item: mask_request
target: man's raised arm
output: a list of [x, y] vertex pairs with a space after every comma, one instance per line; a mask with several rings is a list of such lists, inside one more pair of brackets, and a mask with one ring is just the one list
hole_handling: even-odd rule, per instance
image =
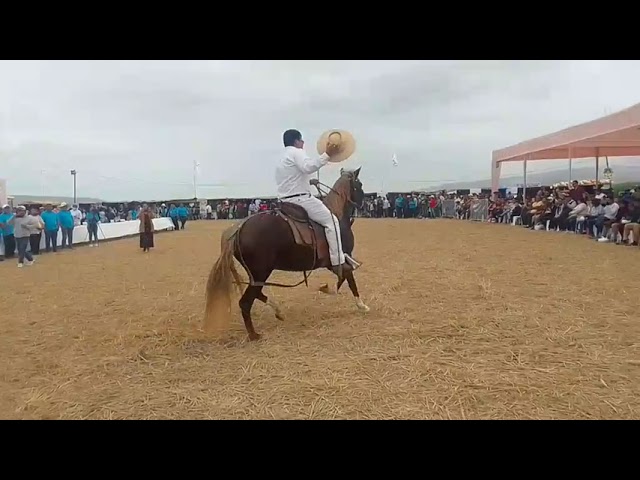
[[294, 155], [294, 161], [298, 168], [307, 174], [311, 174], [317, 171], [321, 168], [329, 163], [330, 156], [326, 152], [316, 158], [311, 158], [307, 156], [303, 150], [297, 150]]

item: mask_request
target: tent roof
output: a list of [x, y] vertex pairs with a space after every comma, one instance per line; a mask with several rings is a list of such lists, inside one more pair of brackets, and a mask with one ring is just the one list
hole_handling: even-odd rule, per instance
[[531, 160], [574, 159], [602, 156], [640, 156], [640, 103], [626, 109], [598, 119], [578, 125], [550, 134], [525, 141], [493, 152], [493, 164], [516, 161]]

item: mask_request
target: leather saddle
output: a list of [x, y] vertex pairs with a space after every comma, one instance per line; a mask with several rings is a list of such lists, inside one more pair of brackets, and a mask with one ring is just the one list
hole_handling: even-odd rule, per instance
[[307, 212], [301, 206], [288, 202], [280, 202], [274, 212], [286, 221], [290, 227], [296, 244], [302, 246], [308, 247], [314, 251], [317, 264], [330, 263], [329, 247], [326, 238], [325, 229], [319, 224], [309, 219]]

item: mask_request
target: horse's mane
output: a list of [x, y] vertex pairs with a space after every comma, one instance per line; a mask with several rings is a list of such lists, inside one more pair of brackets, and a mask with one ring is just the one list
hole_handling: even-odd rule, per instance
[[345, 212], [345, 208], [349, 200], [351, 185], [351, 178], [352, 174], [349, 172], [344, 172], [335, 183], [332, 190], [327, 195], [323, 201], [328, 208], [338, 219], [342, 218]]

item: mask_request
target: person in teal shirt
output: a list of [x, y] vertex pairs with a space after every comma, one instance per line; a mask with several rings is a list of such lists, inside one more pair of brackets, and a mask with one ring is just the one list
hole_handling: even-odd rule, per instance
[[4, 245], [5, 255], [4, 253], [5, 258], [13, 258], [15, 255], [16, 244], [14, 234], [14, 226], [8, 222], [14, 217], [13, 209], [8, 205], [5, 204], [0, 215], [0, 233]]
[[404, 209], [404, 203], [405, 199], [402, 195], [398, 195], [395, 200], [396, 219], [397, 218], [401, 218], [405, 215], [403, 215]]
[[416, 198], [412, 196], [409, 201], [408, 205], [409, 211], [409, 217], [411, 218], [415, 218], [416, 216], [417, 209], [418, 203]]
[[179, 223], [179, 217], [178, 208], [173, 204], [171, 204], [169, 208], [168, 215], [171, 219], [174, 225], [174, 229], [176, 230], [180, 230]]
[[181, 205], [177, 208], [177, 213], [180, 221], [181, 223], [181, 229], [184, 230], [188, 217], [188, 210], [183, 204], [179, 204]]
[[89, 247], [98, 247], [98, 225], [100, 221], [100, 217], [99, 212], [97, 205], [93, 204], [90, 209], [86, 214], [86, 218], [85, 219], [88, 231]]
[[41, 215], [41, 217], [45, 226], [44, 230], [45, 234], [45, 241], [46, 251], [50, 252], [52, 249], [54, 253], [57, 252], [57, 246], [58, 232], [60, 224], [59, 223], [58, 214], [53, 211], [52, 205], [48, 204]]
[[62, 234], [62, 241], [61, 248], [64, 249], [66, 245], [70, 249], [72, 249], [73, 240], [74, 220], [72, 215], [68, 208], [67, 203], [62, 203], [60, 206], [60, 210], [58, 214], [58, 220]]

